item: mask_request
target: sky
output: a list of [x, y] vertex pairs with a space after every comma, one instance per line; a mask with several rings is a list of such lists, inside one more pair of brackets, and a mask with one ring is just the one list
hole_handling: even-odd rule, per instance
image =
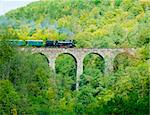
[[0, 15], [3, 15], [7, 12], [13, 9], [15, 9], [26, 5], [34, 1], [39, 1], [37, 0], [0, 0]]

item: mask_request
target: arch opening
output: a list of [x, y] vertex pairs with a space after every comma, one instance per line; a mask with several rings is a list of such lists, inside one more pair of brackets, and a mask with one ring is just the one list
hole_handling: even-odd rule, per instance
[[91, 84], [92, 82], [93, 86], [95, 86], [96, 88], [97, 83], [94, 83], [96, 79], [97, 80], [100, 76], [103, 76], [105, 67], [105, 61], [104, 59], [100, 54], [96, 53], [88, 53], [90, 54], [86, 55], [83, 61], [83, 74], [81, 78], [80, 85], [81, 86], [89, 84]]
[[49, 60], [45, 54], [41, 53], [35, 53], [32, 55], [40, 56], [41, 57], [43, 61], [47, 62], [47, 65], [49, 65]]
[[65, 89], [75, 90], [76, 88], [76, 77], [77, 65], [77, 61], [75, 57], [71, 54], [67, 53], [63, 53], [59, 55], [58, 55], [55, 61], [56, 67], [55, 65], [56, 72], [57, 86], [61, 86], [59, 88], [64, 90]]

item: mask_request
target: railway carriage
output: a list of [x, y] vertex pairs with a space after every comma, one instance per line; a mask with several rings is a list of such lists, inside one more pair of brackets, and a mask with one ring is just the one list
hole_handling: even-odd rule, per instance
[[8, 44], [15, 46], [25, 46], [26, 44], [27, 43], [23, 40], [10, 40], [9, 39]]
[[26, 40], [26, 45], [29, 46], [41, 47], [44, 46], [43, 41], [44, 40]]
[[24, 46], [39, 47], [45, 47], [43, 46], [47, 47], [51, 47], [66, 48], [71, 48], [75, 47], [75, 45], [74, 40], [61, 40], [63, 41], [56, 40], [58, 41], [52, 40], [46, 40], [45, 42], [42, 40], [24, 40], [26, 41], [22, 40], [9, 40], [8, 43], [14, 46]]

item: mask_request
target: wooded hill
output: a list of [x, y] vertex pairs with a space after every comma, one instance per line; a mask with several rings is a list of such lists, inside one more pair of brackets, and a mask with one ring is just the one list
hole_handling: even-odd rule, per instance
[[[28, 114], [35, 115], [53, 115], [57, 114], [70, 115], [120, 115], [149, 115], [149, 66], [150, 59], [149, 54], [150, 28], [149, 30], [150, 22], [150, 9], [149, 11], [150, 1], [142, 2], [145, 0], [73, 0], [44, 0], [42, 1], [34, 2], [22, 8], [8, 12], [6, 15], [0, 17], [0, 99], [0, 115], [24, 115]], [[128, 54], [127, 52], [120, 54], [112, 61], [114, 70], [109, 74], [104, 74], [105, 62], [104, 58], [96, 54], [90, 54], [86, 56], [83, 62], [84, 69], [79, 82], [79, 91], [75, 91], [76, 75], [76, 70], [77, 66], [76, 62], [72, 56], [68, 54], [59, 55], [56, 60], [56, 73], [54, 74], [48, 66], [47, 61], [43, 55], [39, 54], [31, 54], [31, 52], [20, 52], [17, 47], [12, 47], [5, 42], [2, 41], [6, 39], [42, 39], [44, 40], [49, 39], [56, 40], [73, 39], [77, 42], [76, 47], [95, 48], [123, 48], [132, 47], [138, 49], [134, 56]]]
[[0, 39], [6, 38], [7, 34], [12, 34], [10, 39], [43, 39], [43, 40], [47, 39], [56, 40], [73, 39], [77, 41], [77, 47], [89, 47], [87, 48], [95, 47], [99, 48], [108, 47], [114, 48], [115, 47], [140, 47], [149, 43], [149, 38], [150, 34], [149, 27], [150, 23], [149, 19], [150, 13], [149, 8], [150, 2], [148, 1], [132, 0], [82, 0], [43, 0], [36, 2], [34, 2], [24, 7], [13, 10], [9, 12], [5, 15], [0, 17], [0, 29], [1, 27], [0, 33], [4, 33], [0, 35]]

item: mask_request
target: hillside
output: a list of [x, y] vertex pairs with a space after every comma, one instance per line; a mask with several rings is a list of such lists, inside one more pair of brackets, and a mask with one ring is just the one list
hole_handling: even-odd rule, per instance
[[142, 2], [138, 0], [114, 0], [114, 2], [107, 0], [89, 0], [85, 1], [81, 0], [71, 0], [73, 1], [67, 0], [44, 0], [42, 1], [34, 2], [24, 7], [9, 12], [4, 16], [0, 16], [0, 27], [6, 29], [2, 29], [3, 35], [0, 36], [1, 39], [6, 38], [4, 33], [8, 34], [8, 33], [12, 34], [10, 39], [44, 39], [42, 40], [49, 39], [56, 40], [69, 39], [73, 39], [77, 41], [77, 47], [86, 47], [90, 48], [91, 47], [103, 48], [112, 47], [110, 48], [119, 47], [140, 47], [149, 43], [149, 38], [150, 34], [149, 27], [149, 22], [148, 18], [150, 14], [149, 9], [150, 2]]
[[[42, 1], [34, 2], [26, 6], [9, 12], [5, 15], [0, 17], [0, 97], [0, 115], [80, 115], [149, 115], [150, 102], [149, 95], [150, 91], [149, 66], [150, 59], [149, 54], [150, 28], [150, 9], [150, 2], [147, 0], [40, 0]], [[77, 62], [73, 56], [65, 53], [58, 56], [55, 61], [55, 70], [49, 66], [46, 56], [40, 53], [34, 53], [22, 51], [17, 46], [17, 48], [10, 45], [5, 42], [5, 39], [20, 39], [24, 40], [29, 39], [50, 39], [54, 40], [75, 39], [77, 48], [126, 48], [131, 47], [136, 49], [135, 55], [131, 55], [128, 51], [118, 54], [113, 60], [112, 57], [104, 57], [94, 53], [87, 54], [83, 60], [83, 73], [78, 80], [77, 73]], [[106, 59], [111, 59], [112, 66], [112, 71], [104, 73], [106, 66], [109, 66]], [[79, 90], [76, 90], [76, 86], [77, 80], [79, 83]]]

